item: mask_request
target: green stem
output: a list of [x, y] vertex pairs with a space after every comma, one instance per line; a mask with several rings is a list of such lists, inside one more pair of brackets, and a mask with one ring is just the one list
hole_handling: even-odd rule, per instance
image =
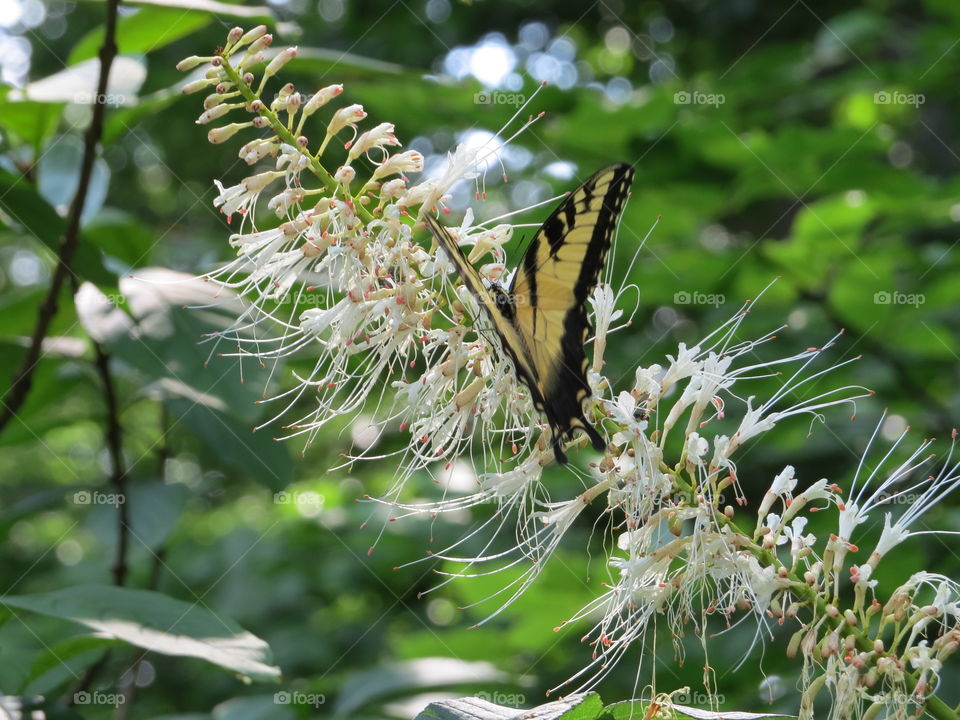
[[[825, 617], [829, 625], [835, 629], [845, 624], [842, 617], [830, 617], [826, 615], [827, 602], [822, 598], [804, 581], [791, 571], [786, 578], [792, 582], [794, 594], [812, 609], [817, 616]], [[955, 711], [935, 695], [930, 695], [924, 701], [923, 705], [926, 712], [937, 720], [960, 720], [960, 705]], [[743, 546], [763, 564], [772, 567], [784, 567], [774, 553], [755, 544]], [[873, 651], [874, 644], [863, 628], [846, 625], [845, 632], [855, 637], [858, 648], [865, 651]], [[719, 512], [717, 516], [719, 522], [727, 524], [737, 534], [747, 537], [734, 522]], [[910, 674], [904, 674], [904, 680], [907, 687], [912, 693], [916, 688], [918, 679]]]
[[[265, 105], [257, 114], [265, 118], [274, 132], [281, 141], [293, 147], [298, 147], [297, 139], [290, 130], [269, 107]], [[243, 81], [241, 74], [224, 57], [222, 68], [225, 74], [238, 90], [248, 104], [260, 99], [257, 93]], [[323, 185], [326, 190], [332, 193], [339, 189], [339, 185], [318, 159], [307, 153], [303, 153], [310, 160], [310, 169]], [[357, 214], [366, 222], [372, 221], [373, 217], [357, 198], [352, 198]]]

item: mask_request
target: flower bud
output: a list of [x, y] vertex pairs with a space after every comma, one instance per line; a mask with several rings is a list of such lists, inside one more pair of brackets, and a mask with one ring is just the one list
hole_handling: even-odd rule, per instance
[[459, 410], [473, 404], [486, 383], [486, 379], [482, 377], [475, 380], [465, 389], [456, 395], [454, 399], [454, 406]]
[[208, 133], [208, 141], [213, 144], [218, 144], [224, 142], [229, 139], [241, 129], [250, 125], [250, 123], [233, 123], [228, 125], [212, 129]]
[[393, 174], [403, 174], [407, 172], [420, 172], [423, 168], [424, 159], [422, 154], [415, 150], [405, 151], [405, 152], [392, 155], [379, 165], [374, 172], [373, 177], [378, 178], [384, 177]]
[[206, 111], [217, 105], [221, 103], [224, 99], [222, 95], [218, 93], [214, 93], [207, 96], [204, 100], [203, 106]]
[[258, 25], [245, 33], [240, 39], [238, 45], [243, 46], [255, 41], [264, 35], [268, 29], [266, 25]]
[[[245, 55], [237, 69], [244, 74], [245, 82], [246, 82], [246, 74], [249, 69], [263, 61], [264, 57], [263, 52]], [[246, 83], [247, 85], [252, 85], [252, 78], [251, 81]]]
[[239, 41], [243, 35], [243, 30], [240, 26], [235, 26], [228, 32], [227, 39], [227, 45], [228, 47]]
[[273, 36], [269, 34], [265, 34], [256, 40], [247, 50], [247, 54], [252, 56], [268, 48], [272, 43]]
[[388, 146], [399, 146], [400, 144], [394, 133], [395, 128], [393, 123], [381, 123], [375, 127], [361, 134], [350, 149], [349, 157], [354, 158], [359, 156], [375, 148], [380, 148]]
[[240, 149], [237, 155], [249, 165], [252, 165], [268, 155], [276, 153], [279, 147], [276, 144], [262, 138], [258, 138], [249, 142]]
[[208, 78], [200, 78], [202, 79], [195, 80], [183, 86], [182, 93], [186, 95], [192, 94], [204, 89], [216, 83], [216, 82]]
[[338, 183], [348, 187], [352, 183], [356, 176], [356, 171], [349, 165], [339, 167], [334, 176]]
[[271, 171], [266, 171], [244, 179], [241, 183], [246, 190], [251, 193], [259, 193], [269, 185], [273, 181], [283, 176], [283, 172]]
[[209, 62], [213, 59], [209, 57], [200, 57], [194, 55], [183, 59], [176, 64], [176, 69], [181, 72], [190, 70], [206, 62]]
[[401, 179], [394, 179], [383, 184], [383, 185], [380, 189], [380, 197], [385, 200], [396, 198], [406, 190], [406, 182]]
[[236, 106], [226, 103], [222, 103], [203, 112], [196, 121], [196, 124], [207, 124], [214, 120], [223, 116]]
[[334, 84], [323, 88], [312, 95], [303, 107], [302, 113], [305, 117], [311, 115], [343, 91], [343, 86], [340, 84]]
[[802, 628], [792, 635], [788, 643], [786, 651], [786, 656], [791, 659], [796, 657], [798, 650], [806, 632], [808, 632]]
[[328, 125], [327, 130], [327, 134], [334, 135], [347, 126], [353, 126], [368, 115], [360, 104], [354, 104], [342, 108], [336, 111]]
[[271, 77], [281, 70], [288, 62], [296, 56], [298, 51], [296, 46], [292, 46], [284, 49], [273, 58], [267, 66], [264, 72], [264, 77]]

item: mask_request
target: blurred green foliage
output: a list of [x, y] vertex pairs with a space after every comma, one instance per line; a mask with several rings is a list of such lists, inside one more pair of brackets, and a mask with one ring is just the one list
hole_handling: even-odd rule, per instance
[[[400, 139], [437, 155], [468, 129], [498, 130], [515, 107], [476, 101], [477, 80], [445, 78], [443, 57], [493, 42], [514, 51], [524, 85], [500, 91], [530, 95], [536, 86], [522, 66], [551, 47], [577, 71], [575, 87], [549, 84], [528, 109], [547, 114], [521, 136], [507, 187], [491, 181], [481, 215], [543, 199], [574, 185], [543, 170], [555, 162], [572, 163], [578, 178], [611, 161], [637, 162], [638, 176], [611, 266], [621, 279], [642, 237], [658, 222], [629, 277], [640, 289], [640, 309], [631, 328], [615, 337], [607, 356], [614, 378], [699, 338], [778, 277], [745, 326], [752, 337], [785, 323], [775, 346], [779, 355], [822, 343], [844, 327], [834, 358], [864, 357], [806, 392], [850, 382], [876, 389], [876, 399], [859, 404], [857, 421], [833, 411], [823, 424], [787, 423], [740, 465], [741, 481], [753, 501], [786, 462], [807, 482], [825, 475], [844, 484], [883, 406], [892, 412], [888, 434], [909, 420], [915, 438], [948, 434], [957, 418], [960, 183], [956, 71], [960, 57], [960, 6], [946, 0], [776, 4], [757, 2], [448, 3], [291, 2], [265, 8], [186, 9], [157, 3], [125, 6], [119, 28], [118, 106], [110, 109], [74, 271], [118, 308], [64, 298], [28, 401], [0, 438], [0, 590], [11, 599], [0, 626], [0, 690], [7, 695], [42, 696], [51, 717], [107, 717], [115, 708], [106, 702], [55, 708], [95, 669], [90, 691], [128, 694], [119, 717], [288, 718], [313, 712], [339, 717], [412, 717], [431, 697], [500, 692], [530, 706], [589, 659], [579, 626], [553, 629], [599, 591], [606, 574], [591, 515], [572, 531], [546, 574], [514, 607], [478, 629], [467, 629], [497, 607], [495, 600], [466, 609], [502, 587], [499, 577], [457, 582], [420, 597], [437, 584], [431, 563], [405, 564], [453, 541], [484, 516], [392, 523], [381, 537], [384, 512], [355, 500], [387, 489], [394, 469], [382, 462], [327, 473], [351, 443], [348, 421], [324, 434], [301, 458], [299, 444], [271, 442], [278, 425], [252, 435], [249, 428], [270, 416], [254, 400], [312, 365], [309, 357], [295, 357], [276, 372], [217, 356], [197, 341], [223, 318], [182, 308], [211, 299], [203, 282], [147, 287], [128, 275], [151, 267], [198, 275], [229, 256], [228, 225], [212, 208], [213, 178], [235, 183], [245, 173], [230, 147], [211, 147], [195, 124], [198, 98], [179, 96], [178, 58], [213, 51], [231, 25], [271, 21], [279, 43], [299, 43], [302, 53], [287, 69], [302, 90], [343, 81], [349, 102], [362, 102], [374, 122], [395, 122]], [[102, 3], [49, 3], [47, 23], [18, 32], [31, 51], [28, 89], [0, 88], [0, 308], [0, 377], [12, 378], [36, 319], [72, 193], [89, 105], [77, 101], [77, 68], [96, 53], [102, 34]], [[154, 593], [129, 609], [160, 619], [176, 600], [205, 615], [213, 637], [237, 624], [270, 644], [256, 662], [282, 669], [283, 683], [245, 683], [211, 665], [98, 637], [64, 609], [61, 594], [79, 585], [110, 583], [117, 509], [108, 502], [103, 396], [85, 326], [102, 328], [118, 388], [129, 486], [130, 586]], [[798, 663], [773, 650], [763, 657], [764, 686], [754, 659], [737, 669], [754, 629], [740, 626], [709, 645], [717, 686], [730, 708], [793, 711]], [[699, 686], [705, 660], [691, 631], [681, 666], [665, 638], [655, 662], [659, 687]], [[903, 564], [957, 575], [956, 541], [929, 535], [903, 550]], [[598, 688], [608, 702], [636, 695], [638, 648]], [[960, 529], [955, 500], [924, 518], [932, 528]], [[316, 493], [323, 505], [284, 504], [282, 492]], [[522, 48], [532, 29], [548, 33], [540, 51]], [[958, 702], [955, 668], [945, 678], [947, 701]], [[273, 702], [279, 688], [302, 693], [292, 705]], [[122, 614], [120, 597], [88, 612]], [[433, 492], [433, 482], [420, 477], [413, 494]], [[549, 483], [575, 482], [558, 470]]]

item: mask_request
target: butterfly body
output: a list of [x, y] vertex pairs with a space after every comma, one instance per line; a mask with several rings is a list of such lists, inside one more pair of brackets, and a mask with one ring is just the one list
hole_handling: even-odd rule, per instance
[[591, 395], [584, 345], [590, 330], [585, 304], [596, 285], [633, 177], [633, 169], [624, 163], [602, 169], [569, 194], [534, 235], [507, 289], [497, 283], [486, 286], [452, 235], [428, 215], [427, 224], [456, 267], [465, 284], [491, 320], [506, 354], [510, 357], [519, 379], [528, 387], [534, 407], [545, 415], [552, 432], [553, 449], [558, 463], [567, 463], [561, 444], [578, 429], [586, 433], [596, 450], [603, 450], [606, 442], [584, 416], [583, 401]]

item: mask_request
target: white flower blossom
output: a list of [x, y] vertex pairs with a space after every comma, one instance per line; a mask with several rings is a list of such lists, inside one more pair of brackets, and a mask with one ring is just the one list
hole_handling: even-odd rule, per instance
[[[593, 686], [635, 647], [640, 659], [659, 619], [677, 636], [692, 630], [705, 648], [718, 621], [724, 629], [745, 618], [755, 623], [754, 646], [771, 640], [773, 625], [796, 624], [787, 653], [803, 653], [801, 718], [811, 718], [820, 691], [830, 693], [829, 718], [859, 718], [872, 703], [883, 702], [897, 712], [921, 706], [938, 681], [945, 659], [960, 648], [960, 593], [954, 580], [921, 571], [887, 594], [874, 570], [893, 547], [916, 536], [944, 532], [915, 528], [922, 517], [960, 486], [960, 464], [948, 458], [936, 475], [913, 479], [931, 461], [929, 440], [897, 460], [903, 433], [868, 473], [866, 459], [881, 427], [874, 432], [845, 494], [839, 478], [817, 480], [801, 491], [794, 465], [785, 465], [762, 494], [739, 476], [750, 471], [743, 447], [799, 416], [827, 423], [827, 412], [872, 394], [857, 384], [818, 390], [819, 381], [856, 359], [826, 363], [839, 332], [820, 347], [770, 357], [778, 327], [744, 341], [743, 326], [756, 298], [699, 341], [653, 363], [629, 369], [627, 387], [605, 373], [604, 351], [613, 333], [631, 323], [634, 285], [611, 286], [609, 271], [587, 300], [593, 326], [589, 411], [609, 443], [602, 453], [586, 450], [575, 493], [544, 483], [544, 468], [554, 460], [543, 418], [447, 255], [421, 232], [424, 214], [443, 212], [457, 182], [472, 182], [483, 199], [487, 169], [534, 116], [509, 137], [502, 131], [480, 146], [458, 145], [430, 177], [414, 183], [407, 175], [424, 169], [424, 157], [416, 151], [391, 152], [400, 142], [388, 121], [361, 132], [367, 112], [357, 103], [326, 111], [326, 132], [318, 149], [310, 149], [303, 123], [344, 92], [338, 83], [303, 96], [288, 82], [270, 105], [283, 119], [264, 111], [263, 83], [296, 53], [282, 50], [254, 86], [248, 82], [271, 39], [264, 26], [247, 33], [232, 31], [217, 63], [193, 92], [217, 84], [202, 117], [211, 123], [244, 104], [254, 119], [209, 130], [212, 142], [224, 141], [248, 127], [274, 132], [243, 144], [238, 155], [249, 165], [275, 156], [275, 167], [226, 188], [218, 180], [215, 207], [241, 221], [229, 240], [237, 257], [204, 276], [247, 303], [233, 327], [207, 337], [214, 347], [226, 342], [238, 349], [228, 354], [270, 363], [295, 354], [313, 363], [285, 389], [263, 401], [274, 410], [262, 427], [284, 419], [286, 437], [301, 437], [307, 446], [329, 423], [361, 415], [401, 437], [396, 450], [381, 453], [372, 443], [343, 453], [343, 467], [371, 457], [396, 463], [394, 482], [382, 497], [368, 499], [391, 520], [495, 508], [464, 535], [419, 561], [432, 563], [442, 582], [506, 573], [503, 588], [484, 599], [500, 603], [487, 620], [509, 607], [535, 580], [591, 504], [617, 541], [607, 549], [608, 578], [596, 596], [565, 622], [589, 622], [585, 637], [593, 657], [569, 682], [580, 690]], [[478, 224], [471, 209], [451, 232], [487, 282], [510, 283], [508, 244], [517, 228], [503, 216]], [[410, 478], [442, 473], [471, 456], [478, 487], [432, 499], [407, 497]], [[885, 512], [879, 541], [867, 561], [848, 565], [867, 520], [897, 499], [913, 499], [902, 513]], [[348, 129], [346, 164], [331, 169], [322, 155], [333, 136]], [[822, 538], [808, 531], [811, 512], [835, 511], [838, 532]], [[272, 211], [282, 223], [257, 227], [257, 207]], [[849, 569], [853, 601], [843, 605], [844, 571]], [[743, 525], [737, 511], [753, 503], [758, 511]], [[775, 377], [779, 384], [769, 395], [757, 381]], [[185, 69], [211, 60], [196, 57], [181, 62]], [[223, 102], [242, 90], [244, 103]]]

